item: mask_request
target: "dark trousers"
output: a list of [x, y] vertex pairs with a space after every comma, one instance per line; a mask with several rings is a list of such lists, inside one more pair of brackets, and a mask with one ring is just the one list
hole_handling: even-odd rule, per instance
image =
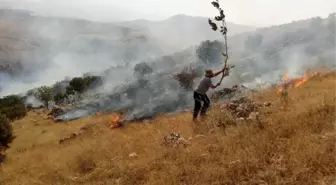
[[[210, 105], [210, 100], [206, 94], [200, 94], [194, 91], [194, 93], [193, 97], [195, 101], [194, 111], [193, 114], [193, 118], [196, 119], [199, 113], [199, 111], [201, 116], [205, 116], [206, 112], [208, 109]], [[202, 105], [203, 102], [203, 107]]]

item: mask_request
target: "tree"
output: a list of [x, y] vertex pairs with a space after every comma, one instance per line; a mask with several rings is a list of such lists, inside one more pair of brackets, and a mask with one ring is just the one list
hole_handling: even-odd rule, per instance
[[72, 95], [76, 94], [76, 91], [79, 94], [83, 93], [85, 91], [90, 88], [95, 88], [101, 85], [102, 85], [103, 82], [101, 77], [99, 76], [85, 76], [84, 78], [82, 77], [77, 77], [73, 78], [69, 81], [69, 85], [66, 88], [66, 94], [68, 95]]
[[212, 41], [206, 40], [208, 41], [204, 41], [197, 47], [196, 52], [197, 55], [199, 59], [203, 61], [204, 63], [208, 64], [213, 63], [211, 64], [219, 63], [221, 60], [222, 55], [221, 52], [222, 51], [224, 50], [224, 44], [218, 41]]
[[[8, 148], [8, 144], [10, 144], [13, 140], [14, 139], [12, 125], [11, 125], [9, 120], [7, 119], [5, 115], [1, 114], [0, 115], [0, 148]], [[0, 150], [0, 154], [1, 154], [1, 150]]]
[[72, 79], [69, 83], [69, 86], [72, 88], [68, 88], [67, 91], [70, 91], [70, 89], [75, 91], [79, 93], [85, 92], [84, 91], [86, 88], [86, 84], [83, 78], [79, 77], [76, 77]]
[[53, 89], [51, 87], [43, 86], [39, 88], [38, 87], [37, 94], [37, 98], [38, 98], [43, 102], [44, 102], [46, 108], [48, 108], [48, 104], [53, 98]]
[[102, 80], [100, 76], [87, 76], [83, 79], [85, 84], [85, 89], [94, 88], [99, 86], [102, 85], [103, 81], [102, 83]]

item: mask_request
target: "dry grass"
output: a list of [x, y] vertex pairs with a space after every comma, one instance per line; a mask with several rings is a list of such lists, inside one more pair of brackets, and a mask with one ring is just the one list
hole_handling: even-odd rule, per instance
[[[159, 185], [163, 184], [176, 185], [199, 185], [210, 184], [215, 185], [228, 184], [275, 184], [324, 185], [335, 184], [335, 85], [336, 79], [334, 74], [324, 77], [317, 77], [299, 88], [290, 90], [289, 95], [291, 99], [287, 110], [280, 109], [279, 96], [272, 90], [252, 95], [254, 99], [261, 102], [268, 101], [274, 102], [272, 106], [262, 111], [261, 116], [261, 123], [250, 122], [237, 124], [227, 113], [213, 109], [207, 121], [198, 125], [192, 125], [190, 112], [174, 116], [161, 116], [147, 123], [129, 125], [124, 128], [109, 131], [108, 126], [111, 115], [89, 118], [68, 123], [54, 123], [45, 119], [45, 115], [31, 112], [25, 119], [14, 123], [15, 133], [17, 137], [8, 152], [8, 158], [1, 168], [0, 177], [0, 184], [13, 185], [25, 184], [34, 185], [63, 185], [82, 184], [109, 185], [113, 184], [128, 185]], [[192, 137], [190, 145], [184, 147], [172, 148], [163, 145], [163, 136], [173, 132], [179, 132], [186, 138]], [[57, 144], [60, 138], [80, 129], [83, 125], [92, 125], [92, 130], [65, 144]], [[138, 156], [133, 157], [128, 155], [135, 152]]]

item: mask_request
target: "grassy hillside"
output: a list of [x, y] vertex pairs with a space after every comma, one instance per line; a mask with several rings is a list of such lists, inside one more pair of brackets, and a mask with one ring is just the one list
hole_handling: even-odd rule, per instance
[[[207, 120], [202, 123], [195, 124], [191, 122], [191, 114], [188, 112], [172, 116], [162, 115], [153, 120], [144, 122], [140, 124], [132, 124], [122, 128], [111, 130], [109, 125], [116, 115], [101, 115], [67, 123], [55, 123], [47, 119], [46, 113], [37, 110], [30, 112], [26, 118], [13, 123], [16, 138], [7, 153], [8, 157], [1, 167], [0, 184], [12, 185], [25, 184], [36, 185], [41, 184], [86, 184], [119, 184], [126, 185], [143, 184], [147, 185], [162, 184], [193, 184], [197, 185], [210, 184], [319, 184], [335, 184], [335, 97], [335, 88], [336, 78], [335, 73], [324, 76], [317, 76], [311, 79], [305, 84], [289, 91], [289, 103], [287, 109], [283, 109], [275, 88], [251, 95], [251, 99], [261, 103], [272, 102], [271, 106], [260, 111], [260, 122], [251, 121], [247, 122], [237, 122], [225, 111], [221, 111], [216, 105], [211, 111]], [[164, 145], [163, 137], [173, 132], [180, 133], [188, 142], [175, 148]], [[58, 144], [61, 139], [81, 130], [83, 134], [74, 139]]]

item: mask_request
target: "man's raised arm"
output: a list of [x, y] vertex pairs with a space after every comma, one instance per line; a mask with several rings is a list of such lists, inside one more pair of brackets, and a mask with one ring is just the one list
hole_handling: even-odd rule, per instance
[[224, 70], [220, 70], [222, 71], [219, 71], [213, 74], [213, 77], [215, 77], [222, 73]]

